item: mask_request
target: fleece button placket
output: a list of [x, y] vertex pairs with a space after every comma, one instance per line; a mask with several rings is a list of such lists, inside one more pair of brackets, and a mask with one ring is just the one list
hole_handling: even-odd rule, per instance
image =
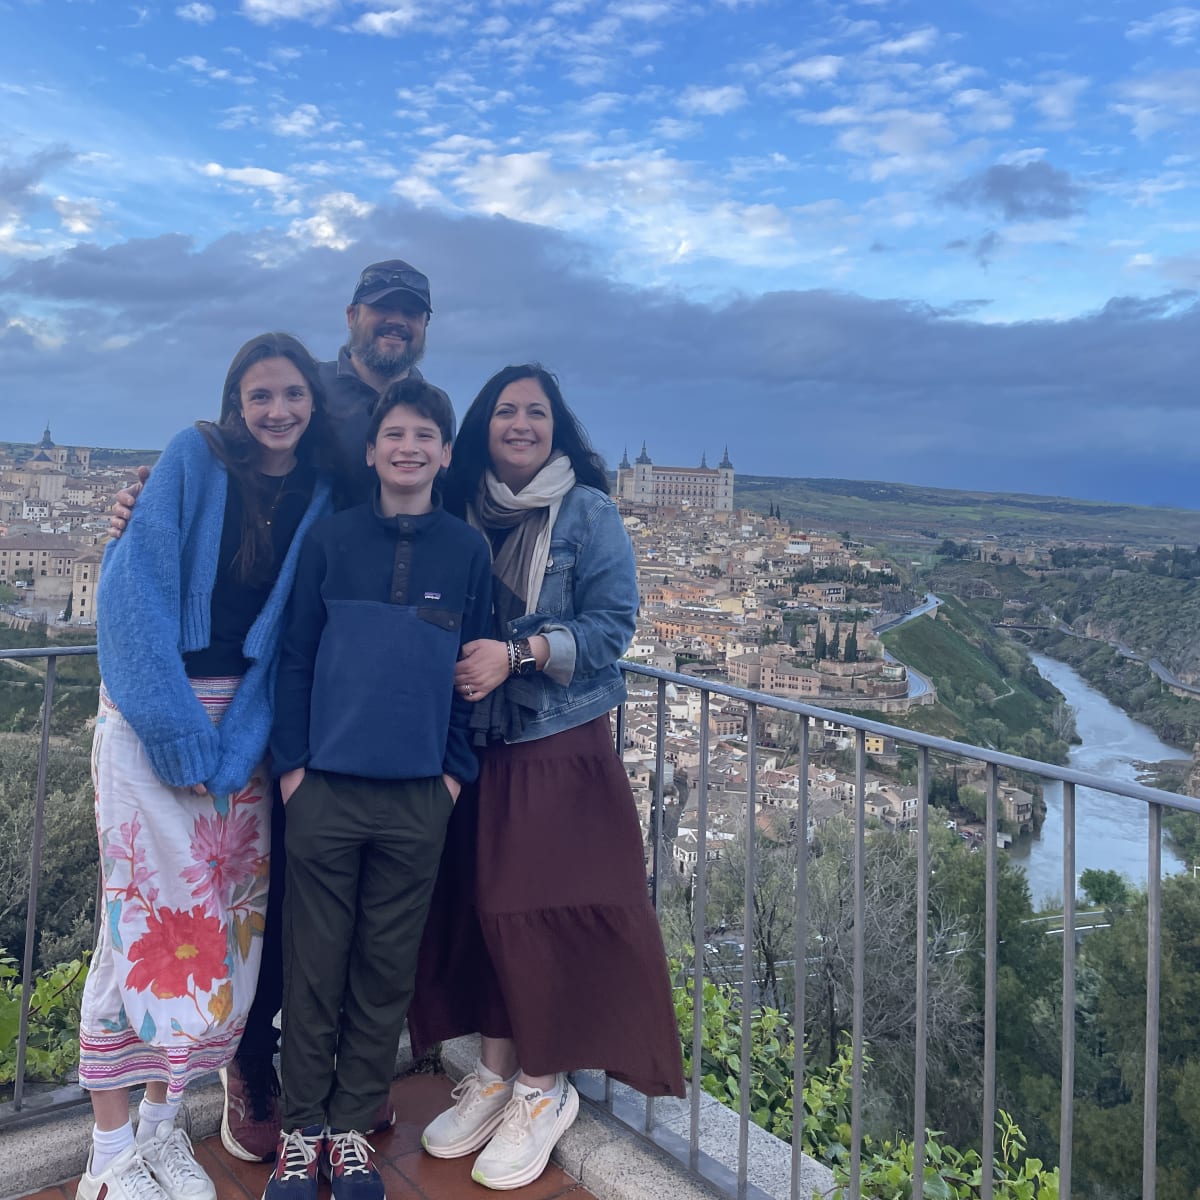
[[391, 599], [394, 604], [406, 604], [408, 600], [409, 588], [412, 564], [415, 523], [410, 517], [398, 516], [395, 520], [397, 539], [393, 565]]

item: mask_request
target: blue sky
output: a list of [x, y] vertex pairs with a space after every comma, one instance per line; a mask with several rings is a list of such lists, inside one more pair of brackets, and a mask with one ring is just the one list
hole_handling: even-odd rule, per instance
[[35, 438], [48, 415], [58, 440], [155, 445], [193, 417], [214, 413], [222, 370], [241, 340], [268, 326], [293, 330], [324, 358], [343, 340], [345, 304], [360, 266], [376, 258], [404, 256], [432, 276], [435, 307], [425, 371], [464, 407], [488, 373], [508, 361], [538, 358], [553, 368], [608, 458], [646, 440], [655, 459], [688, 463], [728, 445], [740, 471], [862, 477], [1193, 505], [1200, 412], [1193, 383], [1200, 318], [1200, 9], [1102, 0], [1090, 5], [981, 0], [801, 4], [791, 0], [478, 0], [440, 5], [402, 0], [200, 0], [181, 4], [0, 1], [0, 347], [5, 399], [2, 436]]

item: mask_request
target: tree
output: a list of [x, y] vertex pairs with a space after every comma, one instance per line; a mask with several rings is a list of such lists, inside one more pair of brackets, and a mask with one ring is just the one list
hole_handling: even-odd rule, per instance
[[840, 646], [841, 633], [840, 620], [835, 622], [835, 626], [832, 641], [830, 644], [827, 657], [832, 661], [838, 661], [841, 653]]
[[1111, 910], [1124, 909], [1129, 901], [1130, 885], [1118, 871], [1089, 868], [1081, 873], [1079, 881], [1092, 903], [1103, 906]]
[[814, 654], [814, 658], [819, 661], [824, 660], [827, 656], [827, 640], [823, 625], [819, 623], [815, 637]]
[[855, 624], [848, 635], [846, 640], [844, 652], [844, 658], [847, 663], [856, 663], [859, 659], [858, 643], [856, 634], [857, 624]]

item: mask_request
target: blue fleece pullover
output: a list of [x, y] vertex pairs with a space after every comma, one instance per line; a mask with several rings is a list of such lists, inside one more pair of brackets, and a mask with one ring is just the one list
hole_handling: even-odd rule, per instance
[[125, 534], [106, 548], [97, 596], [99, 665], [105, 687], [139, 739], [157, 776], [169, 786], [186, 787], [203, 782], [213, 794], [222, 795], [243, 787], [265, 752], [272, 720], [274, 675], [284, 613], [305, 532], [331, 509], [329, 482], [319, 480], [266, 603], [246, 636], [242, 651], [251, 664], [219, 726], [214, 726], [187, 679], [181, 654], [205, 648], [210, 641], [210, 617], [229, 475], [197, 428], [190, 428], [175, 436], [165, 449], [143, 491]]
[[454, 667], [463, 643], [491, 636], [491, 566], [489, 549], [481, 534], [439, 508], [425, 514], [383, 517], [373, 503], [351, 508], [318, 523], [302, 548], [278, 673], [275, 726], [270, 741], [275, 774], [299, 767], [384, 780], [427, 778], [445, 773], [465, 783], [477, 777], [478, 765], [468, 737], [470, 705], [453, 690]]

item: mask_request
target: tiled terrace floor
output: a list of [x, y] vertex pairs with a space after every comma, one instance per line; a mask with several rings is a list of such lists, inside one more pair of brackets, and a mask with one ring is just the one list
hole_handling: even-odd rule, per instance
[[[397, 1081], [391, 1090], [398, 1117], [395, 1127], [384, 1135], [373, 1135], [371, 1141], [377, 1152], [377, 1163], [386, 1182], [388, 1200], [481, 1200], [498, 1195], [471, 1181], [470, 1171], [474, 1155], [457, 1160], [435, 1160], [420, 1149], [419, 1138], [424, 1125], [450, 1103], [452, 1082], [442, 1075], [413, 1075]], [[216, 1135], [197, 1146], [197, 1159], [215, 1182], [219, 1200], [259, 1200], [271, 1169], [270, 1165], [239, 1162], [224, 1152]], [[551, 1162], [539, 1181], [512, 1194], [522, 1200], [549, 1200], [570, 1195], [571, 1200], [595, 1200], [591, 1193]], [[65, 1185], [31, 1194], [26, 1200], [74, 1200], [74, 1181]], [[321, 1200], [329, 1199], [328, 1184], [321, 1181]]]

